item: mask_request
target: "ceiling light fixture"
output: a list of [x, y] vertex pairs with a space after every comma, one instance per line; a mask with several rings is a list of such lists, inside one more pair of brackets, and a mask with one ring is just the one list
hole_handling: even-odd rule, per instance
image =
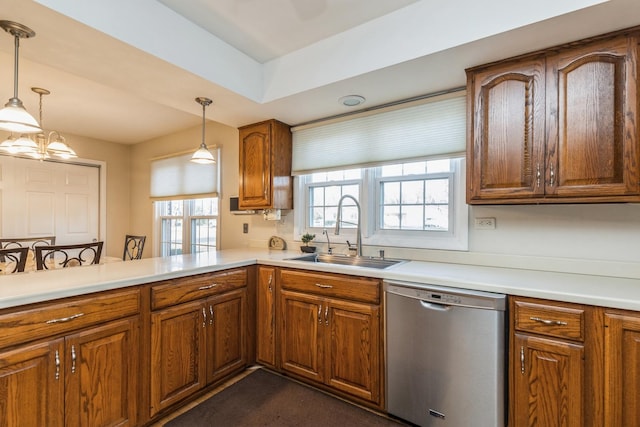
[[0, 129], [21, 134], [26, 133], [37, 133], [42, 131], [36, 119], [26, 111], [22, 102], [18, 97], [18, 75], [19, 41], [20, 38], [29, 38], [35, 36], [35, 32], [29, 28], [21, 24], [12, 21], [0, 20], [0, 27], [13, 36], [15, 41], [14, 78], [14, 94], [0, 111]]
[[192, 156], [191, 161], [195, 163], [204, 164], [210, 164], [215, 163], [215, 159], [213, 155], [209, 150], [205, 142], [205, 111], [206, 107], [212, 103], [211, 99], [203, 97], [198, 97], [194, 100], [202, 105], [202, 141], [198, 149]]
[[354, 107], [360, 105], [365, 102], [365, 98], [359, 95], [348, 95], [340, 98], [339, 99], [340, 104], [347, 107]]
[[[68, 146], [59, 132], [54, 130], [45, 135], [45, 132], [41, 132], [31, 138], [23, 134], [18, 139], [12, 135], [0, 144], [0, 150], [16, 156], [26, 156], [37, 159], [44, 160], [52, 157], [52, 156], [66, 160], [77, 157], [75, 151]], [[30, 89], [35, 93], [39, 95], [39, 121], [43, 124], [42, 115], [42, 97], [51, 93], [49, 90], [36, 87]]]

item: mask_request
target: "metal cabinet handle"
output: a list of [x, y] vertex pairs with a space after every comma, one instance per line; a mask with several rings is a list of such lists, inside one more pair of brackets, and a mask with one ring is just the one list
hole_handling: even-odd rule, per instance
[[47, 324], [51, 324], [67, 322], [78, 318], [84, 316], [84, 313], [79, 313], [63, 318], [52, 319], [45, 322]]
[[328, 311], [328, 306], [326, 306], [325, 309], [325, 315], [324, 313], [325, 321], [325, 325], [329, 326]]
[[60, 376], [60, 363], [61, 365], [59, 352], [57, 349], [55, 352], [55, 380], [59, 380]]
[[210, 315], [209, 325], [213, 325], [214, 319], [214, 312], [213, 307], [211, 304], [209, 307]]
[[525, 374], [525, 355], [524, 348], [525, 347], [521, 346], [520, 351], [521, 373], [521, 374]]
[[536, 167], [536, 187], [538, 187], [539, 189], [541, 182], [541, 177], [540, 164], [538, 163]]
[[71, 373], [75, 373], [76, 369], [76, 363], [77, 355], [76, 357], [75, 345], [72, 345], [71, 348], [71, 358], [72, 364], [71, 369]]
[[203, 321], [202, 327], [205, 328], [206, 326], [207, 316], [205, 307], [202, 307]]
[[206, 290], [211, 289], [219, 285], [217, 284], [219, 283], [215, 283], [208, 285], [199, 287], [198, 289], [201, 290]]
[[334, 286], [331, 285], [328, 285], [324, 284], [316, 283], [315, 286], [323, 289], [330, 289]]
[[268, 282], [268, 290], [271, 294], [272, 292], [272, 284], [273, 276], [274, 275], [270, 274]]
[[550, 168], [550, 185], [552, 188], [555, 184], [555, 175], [553, 165], [551, 165]]
[[530, 321], [531, 320], [548, 325], [563, 326], [567, 326], [567, 322], [554, 320], [544, 319], [537, 317], [530, 317]]
[[322, 305], [319, 305], [318, 312], [317, 316], [319, 324], [320, 323], [322, 323], [322, 317], [321, 319], [322, 311]]

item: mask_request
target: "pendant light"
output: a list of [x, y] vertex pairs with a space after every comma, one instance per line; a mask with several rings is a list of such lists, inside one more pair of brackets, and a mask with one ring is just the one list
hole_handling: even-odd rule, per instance
[[[66, 160], [78, 157], [73, 149], [66, 144], [65, 140], [58, 131], [52, 130], [47, 135], [44, 130], [35, 135], [28, 136], [24, 134], [17, 138], [12, 134], [4, 141], [0, 145], [0, 150], [16, 156], [26, 157], [30, 157], [35, 159], [44, 160], [54, 157]], [[39, 95], [39, 122], [43, 124], [43, 96], [51, 93], [49, 90], [32, 86], [31, 90], [35, 93]]]
[[12, 21], [0, 20], [0, 27], [13, 36], [15, 41], [14, 78], [14, 95], [0, 111], [0, 129], [21, 134], [36, 133], [41, 132], [41, 128], [35, 118], [26, 111], [22, 102], [18, 97], [18, 74], [19, 38], [29, 38], [35, 36], [35, 32], [29, 28], [21, 24]]
[[215, 163], [215, 159], [212, 153], [210, 152], [205, 143], [205, 108], [212, 103], [211, 99], [203, 97], [198, 97], [194, 100], [202, 105], [202, 141], [197, 151], [192, 155], [191, 162], [202, 164], [210, 164]]

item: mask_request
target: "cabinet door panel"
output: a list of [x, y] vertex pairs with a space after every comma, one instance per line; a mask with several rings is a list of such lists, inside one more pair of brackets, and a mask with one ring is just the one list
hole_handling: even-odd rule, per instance
[[212, 299], [207, 302], [207, 309], [209, 313], [207, 340], [207, 382], [210, 383], [244, 366], [246, 362], [245, 330], [246, 306], [246, 289], [234, 291]]
[[138, 318], [132, 318], [113, 322], [69, 336], [65, 339], [65, 363], [67, 383], [66, 398], [66, 426], [135, 426], [137, 409], [137, 358], [139, 354], [138, 327]]
[[637, 134], [635, 130], [637, 115], [636, 71], [637, 43], [634, 38], [623, 37], [559, 54], [548, 59], [547, 85], [548, 89], [549, 133], [548, 137], [549, 165], [546, 174], [546, 193], [561, 196], [624, 195], [638, 193]]
[[328, 340], [327, 380], [329, 385], [337, 389], [373, 402], [379, 403], [381, 387], [380, 382], [381, 378], [379, 354], [380, 344], [380, 331], [379, 308], [375, 306], [332, 300], [328, 316], [324, 319], [325, 327], [329, 327]]
[[473, 140], [469, 147], [468, 158], [468, 200], [530, 197], [534, 195], [543, 194], [542, 175], [544, 168], [544, 133], [545, 121], [544, 100], [545, 84], [543, 59], [536, 59], [531, 61], [509, 65], [470, 75], [469, 85], [474, 89], [468, 91], [473, 94], [472, 103], [468, 106], [473, 124]]
[[206, 326], [205, 307], [202, 302], [187, 303], [152, 313], [151, 322], [151, 416], [203, 387], [206, 381], [206, 368], [204, 358], [205, 351], [204, 344]]
[[7, 427], [41, 426], [56, 427], [64, 427], [64, 373], [63, 368], [64, 352], [63, 339], [30, 345], [11, 350], [0, 354], [0, 426]]
[[258, 271], [257, 302], [256, 306], [257, 312], [257, 361], [270, 366], [275, 366], [275, 342], [275, 300], [274, 296], [275, 290], [275, 268], [262, 266], [259, 266]]
[[266, 122], [247, 129], [240, 130], [240, 149], [239, 204], [239, 208], [243, 209], [254, 208], [267, 208], [271, 206], [271, 194], [272, 158], [270, 137], [271, 133], [271, 128], [270, 123]]
[[516, 426], [540, 426], [581, 427], [583, 423], [583, 383], [584, 367], [582, 346], [555, 340], [524, 335], [515, 334], [514, 353], [511, 357], [515, 396], [513, 400], [514, 420]]
[[620, 426], [637, 426], [640, 419], [640, 317], [620, 315], [605, 313], [605, 320], [605, 387], [605, 426], [609, 427]]
[[324, 314], [323, 310], [329, 310], [321, 298], [285, 291], [281, 291], [282, 324], [281, 333], [281, 349], [282, 369], [301, 376], [320, 382], [324, 382], [323, 361], [322, 323]]

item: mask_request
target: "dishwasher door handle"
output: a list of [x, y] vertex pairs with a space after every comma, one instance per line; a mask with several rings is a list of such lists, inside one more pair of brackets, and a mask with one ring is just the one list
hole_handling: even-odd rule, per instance
[[438, 311], [448, 311], [452, 308], [450, 305], [446, 305], [438, 303], [429, 302], [429, 301], [420, 300], [420, 303], [423, 308]]

